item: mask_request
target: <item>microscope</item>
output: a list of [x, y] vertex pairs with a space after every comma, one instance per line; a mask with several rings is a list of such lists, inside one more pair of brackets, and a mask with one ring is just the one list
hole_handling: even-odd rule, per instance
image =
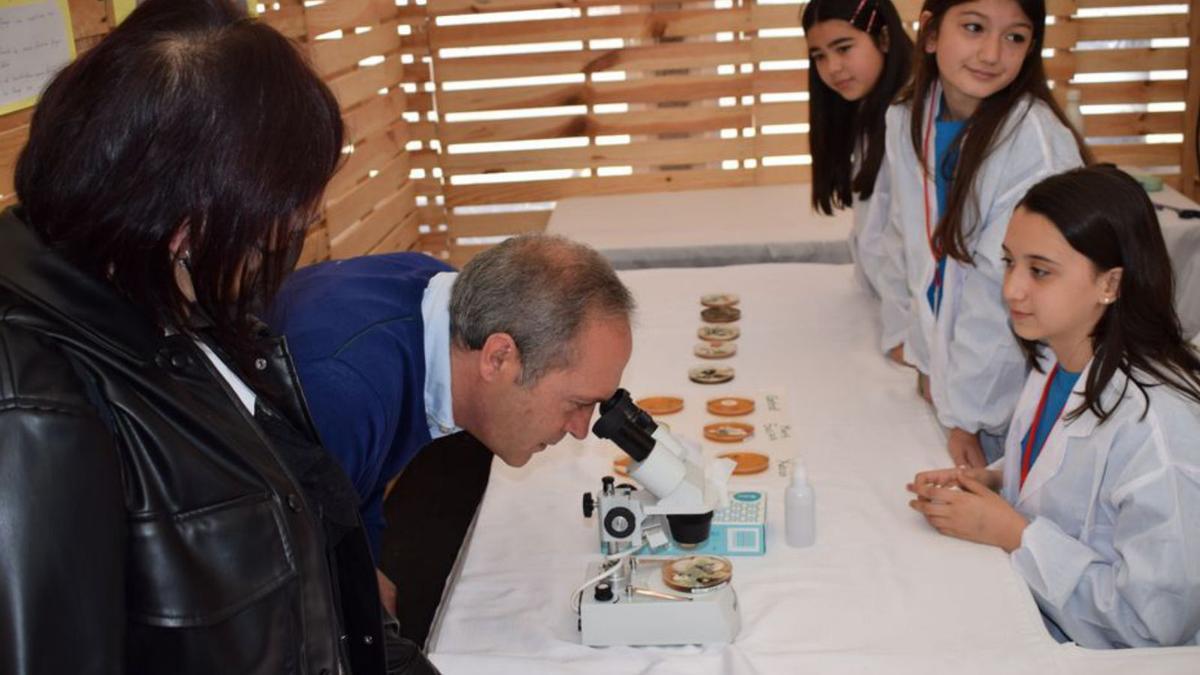
[[597, 516], [600, 542], [606, 559], [590, 567], [588, 579], [572, 599], [578, 612], [582, 643], [589, 645], [654, 645], [732, 642], [740, 627], [736, 595], [731, 584], [732, 564], [723, 557], [702, 555], [673, 558], [654, 557], [653, 552], [674, 542], [678, 548], [694, 547], [708, 540], [714, 510], [727, 505], [726, 485], [734, 465], [726, 459], [705, 464], [698, 448], [687, 446], [635, 404], [627, 391], [620, 389], [600, 406], [600, 416], [592, 429], [598, 438], [610, 440], [632, 458], [628, 476], [641, 485], [617, 484], [612, 476], [603, 477], [600, 492], [583, 494], [584, 517]]

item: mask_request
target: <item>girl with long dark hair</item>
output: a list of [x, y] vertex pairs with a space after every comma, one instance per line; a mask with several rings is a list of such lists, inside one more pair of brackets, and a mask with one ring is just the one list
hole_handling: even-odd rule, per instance
[[1017, 344], [1009, 337], [1000, 289], [1002, 280], [1001, 243], [1016, 201], [1039, 179], [1082, 164], [1089, 154], [1050, 94], [1041, 58], [1046, 16], [1044, 0], [926, 0], [922, 10], [913, 83], [902, 102], [888, 110], [886, 155], [892, 191], [892, 260], [904, 262], [910, 303], [904, 356], [919, 369], [921, 389], [934, 405], [939, 421], [948, 431], [948, 450], [955, 464], [981, 466], [998, 455], [1026, 370]]
[[812, 179], [812, 208], [829, 216], [835, 209], [854, 208], [854, 227], [849, 244], [860, 276], [883, 301], [883, 349], [900, 354], [907, 296], [902, 273], [887, 273], [899, 267], [888, 265], [882, 240], [886, 224], [888, 193], [883, 163], [886, 110], [910, 76], [913, 45], [891, 0], [814, 0], [805, 6], [801, 18], [810, 54], [809, 83], [810, 150], [813, 158]]
[[1015, 568], [1025, 579], [1056, 637], [1096, 648], [1197, 644], [1200, 634], [1200, 466], [1200, 357], [1183, 336], [1175, 309], [1171, 264], [1152, 203], [1135, 180], [1111, 166], [1097, 166], [1050, 177], [1031, 189], [1013, 215], [1004, 243], [1005, 295], [1014, 331], [1033, 370], [1021, 392], [1000, 469], [950, 469], [920, 473], [908, 488], [918, 496], [910, 503], [944, 534], [998, 546], [1010, 553]]

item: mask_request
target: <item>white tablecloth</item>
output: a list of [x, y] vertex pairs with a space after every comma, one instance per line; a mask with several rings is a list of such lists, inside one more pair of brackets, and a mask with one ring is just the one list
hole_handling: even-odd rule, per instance
[[[446, 674], [535, 673], [773, 674], [778, 673], [1197, 673], [1200, 648], [1097, 653], [1055, 643], [1044, 630], [1034, 602], [1002, 551], [937, 535], [908, 505], [904, 484], [916, 471], [946, 464], [943, 436], [926, 405], [915, 395], [913, 371], [888, 365], [876, 352], [877, 314], [854, 280], [851, 266], [793, 265], [623, 272], [639, 303], [634, 353], [623, 383], [635, 396], [680, 395], [688, 406], [680, 414], [664, 418], [676, 432], [699, 439], [705, 399], [720, 395], [783, 389], [797, 437], [789, 453], [806, 461], [816, 494], [818, 543], [810, 549], [789, 549], [782, 540], [784, 480], [775, 472], [734, 479], [734, 484], [768, 492], [768, 553], [762, 558], [735, 558], [735, 583], [743, 625], [738, 639], [731, 645], [641, 648], [581, 646], [567, 596], [583, 581], [586, 565], [598, 559], [596, 523], [581, 516], [581, 493], [596, 490], [619, 451], [602, 441], [569, 439], [539, 455], [523, 470], [496, 463], [460, 573], [444, 608], [440, 629], [431, 645], [432, 658]], [[688, 382], [686, 370], [701, 361], [692, 356], [701, 292], [740, 292], [743, 315], [738, 355], [724, 362], [737, 368], [737, 378], [725, 385], [705, 386]], [[729, 448], [705, 443], [709, 454]]]
[[853, 224], [852, 211], [838, 211], [831, 218], [812, 212], [810, 184], [791, 184], [642, 194], [570, 198], [559, 201], [548, 222], [547, 231], [586, 243], [603, 252], [617, 269], [712, 266], [772, 262], [805, 262], [850, 263], [847, 240]]

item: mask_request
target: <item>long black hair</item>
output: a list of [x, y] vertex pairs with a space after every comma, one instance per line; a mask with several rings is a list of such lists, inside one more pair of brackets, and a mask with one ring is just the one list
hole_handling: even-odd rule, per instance
[[[240, 364], [249, 353], [253, 327], [250, 310], [268, 301], [292, 266], [325, 186], [340, 162], [344, 128], [336, 99], [290, 41], [228, 0], [147, 0], [98, 44], [58, 73], [46, 89], [32, 117], [29, 140], [20, 155], [15, 178], [17, 195], [32, 227], [69, 262], [111, 285], [161, 324], [185, 331], [200, 313], [212, 321], [216, 339]], [[175, 265], [186, 261], [197, 298], [193, 307], [176, 283]], [[190, 251], [172, 252], [185, 231]]]
[[[959, 137], [960, 151], [944, 214], [940, 214], [933, 236], [934, 249], [965, 264], [974, 264], [967, 240], [971, 233], [965, 227], [965, 213], [972, 199], [976, 174], [996, 144], [996, 137], [1009, 116], [1026, 95], [1042, 101], [1074, 136], [1084, 163], [1091, 163], [1092, 157], [1079, 131], [1074, 128], [1050, 93], [1042, 56], [1045, 31], [1046, 10], [1044, 0], [1014, 0], [1032, 23], [1032, 35], [1026, 56], [1016, 77], [1007, 86], [983, 100], [975, 112], [967, 121]], [[939, 76], [935, 53], [926, 53], [925, 47], [940, 29], [945, 14], [953, 7], [970, 0], [925, 0], [921, 13], [929, 12], [931, 16], [920, 26], [915, 47], [919, 56], [915, 63], [911, 88], [901, 97], [911, 105], [910, 133], [914, 149], [923, 167], [928, 166], [923, 140], [927, 110], [924, 104]]]
[[[885, 115], [887, 108], [906, 82], [911, 69], [912, 43], [891, 0], [811, 0], [803, 10], [801, 21], [806, 34], [814, 25], [824, 21], [839, 19], [868, 34], [884, 55], [883, 69], [875, 87], [860, 101], [848, 101], [827, 85], [810, 63], [809, 70], [810, 151], [813, 159], [812, 182], [812, 208], [828, 215], [836, 208], [846, 208], [852, 205], [855, 194], [860, 200], [871, 197], [884, 154]], [[863, 150], [858, 173], [853, 176], [852, 154]]]
[[[1071, 246], [1092, 261], [1098, 274], [1117, 268], [1122, 269], [1116, 300], [1106, 308], [1090, 335], [1095, 353], [1085, 386], [1083, 404], [1069, 415], [1075, 417], [1089, 409], [1103, 422], [1119, 406], [1120, 398], [1108, 410], [1102, 406], [1101, 393], [1118, 370], [1141, 390], [1154, 384], [1138, 380], [1137, 370], [1200, 404], [1200, 357], [1183, 336], [1180, 321], [1174, 307], [1174, 279], [1169, 257], [1153, 205], [1143, 189], [1132, 177], [1110, 165], [1097, 165], [1052, 176], [1033, 186], [1018, 206], [1051, 220]], [[1042, 344], [1018, 338], [1029, 362], [1035, 369]]]

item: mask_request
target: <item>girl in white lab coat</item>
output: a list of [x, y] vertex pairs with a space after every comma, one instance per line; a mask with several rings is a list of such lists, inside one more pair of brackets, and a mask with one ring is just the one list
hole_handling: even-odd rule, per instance
[[1002, 547], [1027, 583], [1055, 635], [1093, 648], [1197, 644], [1200, 639], [1200, 403], [1200, 357], [1182, 335], [1174, 305], [1171, 265], [1152, 205], [1136, 181], [1111, 166], [1097, 166], [1052, 177], [1033, 187], [1013, 216], [1005, 240], [1005, 294], [1015, 331], [1033, 369], [1024, 387], [1006, 441], [1004, 459], [991, 469], [960, 468], [920, 473], [908, 488], [918, 496], [910, 503], [941, 533]]
[[888, 111], [886, 159], [891, 185], [891, 226], [895, 229], [889, 261], [899, 273], [909, 297], [905, 357], [922, 372], [921, 389], [934, 405], [940, 423], [949, 430], [948, 449], [955, 465], [982, 466], [1002, 453], [1002, 441], [1026, 372], [1019, 348], [1010, 336], [1000, 291], [1003, 270], [1000, 245], [1016, 202], [1036, 180], [1082, 164], [1087, 150], [1049, 93], [1041, 55], [1045, 25], [1044, 0], [925, 0], [917, 42], [918, 59], [910, 92]]
[[[885, 249], [882, 239], [885, 231], [888, 197], [885, 171], [881, 171], [884, 152], [884, 118], [888, 106], [906, 82], [911, 71], [912, 43], [891, 0], [813, 0], [805, 6], [801, 18], [810, 54], [809, 84], [810, 146], [813, 159], [812, 180], [812, 209], [831, 216], [835, 209], [854, 207], [854, 227], [849, 241], [859, 278], [883, 300], [883, 349], [899, 351], [906, 325], [907, 293], [902, 285], [883, 286], [878, 280]], [[900, 296], [887, 292], [899, 288]]]

